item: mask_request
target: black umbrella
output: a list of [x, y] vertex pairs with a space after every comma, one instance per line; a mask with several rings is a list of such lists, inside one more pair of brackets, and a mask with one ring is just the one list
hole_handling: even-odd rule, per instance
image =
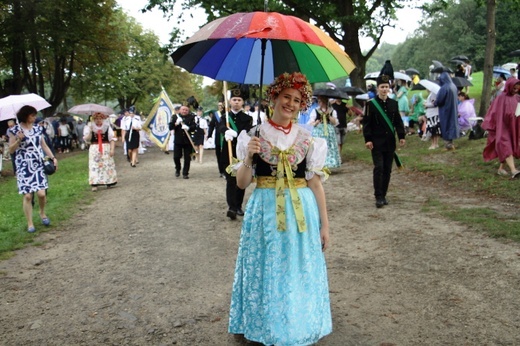
[[456, 87], [460, 88], [463, 87], [469, 86], [473, 86], [473, 85], [470, 81], [465, 78], [461, 77], [452, 77], [452, 80]]
[[341, 90], [339, 91], [346, 93], [347, 95], [354, 96], [364, 94], [365, 92], [364, 90], [358, 87], [354, 87], [352, 86], [350, 87], [342, 87], [337, 90]]
[[442, 67], [443, 65], [442, 63], [436, 60], [432, 60], [432, 62], [434, 66], [434, 68]]
[[349, 98], [348, 94], [337, 89], [315, 89], [313, 93], [314, 96], [323, 96], [328, 98], [341, 99], [349, 99]]
[[409, 68], [405, 70], [405, 73], [409, 75], [420, 75], [419, 71], [417, 69], [411, 68]]
[[520, 49], [513, 51], [509, 53], [508, 54], [509, 57], [515, 57], [520, 56]]
[[453, 60], [460, 60], [464, 62], [469, 62], [469, 58], [467, 56], [463, 55], [458, 55], [450, 59]]
[[444, 72], [453, 73], [453, 70], [448, 67], [442, 66], [438, 66], [440, 67], [436, 67], [430, 71], [433, 73], [440, 73]]
[[465, 62], [461, 60], [456, 59], [452, 59], [451, 62], [457, 65], [463, 65]]

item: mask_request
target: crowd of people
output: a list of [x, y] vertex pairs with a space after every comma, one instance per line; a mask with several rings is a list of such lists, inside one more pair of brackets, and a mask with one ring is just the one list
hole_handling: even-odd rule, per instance
[[[217, 109], [206, 114], [194, 99], [175, 107], [169, 120], [170, 142], [164, 153], [173, 152], [174, 177], [189, 179], [192, 160], [202, 164], [204, 150], [210, 143], [218, 161], [218, 172], [225, 180], [226, 217], [232, 220], [243, 217], [231, 299], [229, 331], [238, 338], [266, 344], [312, 344], [332, 331], [332, 324], [326, 266], [323, 252], [329, 247], [330, 237], [325, 194], [322, 184], [330, 173], [329, 168], [341, 167], [341, 153], [348, 127], [348, 117], [362, 132], [366, 147], [371, 153], [373, 164], [373, 185], [376, 208], [389, 205], [387, 194], [394, 162], [401, 166], [396, 145], [405, 146], [407, 135], [419, 134], [423, 140], [431, 140], [430, 149], [437, 149], [441, 137], [446, 150], [455, 150], [454, 141], [472, 129], [476, 116], [473, 101], [468, 94], [455, 86], [449, 73], [445, 71], [438, 76], [439, 91], [429, 91], [425, 99], [421, 92], [408, 99], [410, 85], [404, 80], [396, 79], [391, 64], [387, 60], [367, 98], [358, 99], [359, 108], [345, 103], [343, 99], [333, 99], [323, 96], [313, 97], [311, 87], [306, 77], [298, 72], [281, 74], [267, 89], [266, 103], [250, 104], [247, 88], [231, 89], [229, 98], [218, 104]], [[126, 109], [114, 123], [109, 120], [109, 114], [95, 111], [84, 125], [82, 120], [70, 125], [66, 117], [60, 118], [56, 126], [45, 121], [38, 122], [36, 109], [25, 105], [17, 113], [17, 122], [10, 123], [7, 133], [8, 152], [12, 157], [28, 233], [37, 231], [33, 218], [33, 197], [37, 198], [41, 225], [49, 226], [51, 221], [45, 210], [48, 179], [43, 168], [45, 159], [51, 160], [57, 170], [58, 162], [55, 153], [69, 153], [75, 141], [89, 150], [89, 184], [94, 192], [101, 186], [112, 188], [119, 182], [114, 159], [117, 139], [123, 140], [123, 152], [132, 168], [137, 167], [139, 154], [146, 136], [143, 132], [144, 123], [133, 107]], [[483, 155], [486, 162], [498, 158], [501, 164], [497, 174], [520, 178], [514, 159], [520, 157], [519, 79], [511, 77], [505, 81], [503, 91], [494, 98], [482, 126], [489, 133]], [[245, 190], [254, 181], [256, 186], [244, 208]]]

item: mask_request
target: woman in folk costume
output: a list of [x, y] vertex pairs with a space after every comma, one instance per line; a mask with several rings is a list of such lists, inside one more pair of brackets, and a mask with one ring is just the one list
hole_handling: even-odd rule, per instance
[[318, 102], [318, 106], [314, 109], [311, 112], [308, 124], [313, 126], [312, 135], [314, 137], [326, 139], [328, 149], [325, 164], [326, 167], [331, 168], [336, 168], [341, 166], [341, 159], [335, 133], [335, 127], [339, 123], [336, 112], [331, 106], [327, 97], [323, 96], [317, 96]]
[[485, 162], [498, 158], [501, 163], [497, 173], [500, 175], [509, 175], [504, 168], [504, 162], [509, 167], [512, 178], [520, 178], [520, 172], [515, 165], [514, 158], [520, 158], [520, 116], [516, 115], [520, 100], [519, 92], [520, 88], [520, 80], [512, 77], [507, 80], [504, 91], [494, 100], [489, 109], [482, 124], [482, 128], [488, 131], [487, 143], [482, 154]]
[[[325, 140], [311, 137], [311, 133], [294, 123], [300, 110], [306, 108], [312, 96], [311, 88], [304, 74], [296, 72], [291, 74], [285, 73], [276, 78], [267, 91], [270, 101], [274, 105], [272, 118], [247, 133], [243, 130], [238, 138], [237, 155], [240, 161], [232, 167], [236, 170], [237, 186], [246, 189], [256, 176], [256, 187], [248, 201], [243, 222], [234, 279], [230, 311], [229, 332], [241, 338], [269, 345], [306, 345], [313, 344], [332, 331], [332, 327], [326, 265], [323, 251], [329, 246], [329, 227], [325, 196], [322, 183], [328, 175], [324, 172], [324, 160], [327, 149]], [[254, 168], [253, 155], [257, 159]]]
[[85, 142], [90, 143], [89, 152], [89, 183], [92, 187], [92, 191], [97, 191], [98, 185], [105, 185], [109, 188], [114, 186], [117, 182], [117, 175], [115, 167], [114, 157], [115, 144], [116, 138], [108, 120], [108, 115], [101, 113], [94, 113], [92, 116], [92, 122], [84, 127], [84, 138]]

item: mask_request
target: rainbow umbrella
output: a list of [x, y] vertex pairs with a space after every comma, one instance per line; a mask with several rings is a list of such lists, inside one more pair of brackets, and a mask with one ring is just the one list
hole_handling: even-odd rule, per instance
[[296, 17], [273, 12], [250, 12], [248, 13], [237, 13], [212, 21], [200, 29], [171, 55], [175, 65], [182, 67], [189, 72], [209, 77], [217, 80], [228, 81], [243, 84], [269, 84], [279, 75], [285, 72], [303, 72], [311, 83], [329, 81], [346, 76], [355, 68], [355, 64], [339, 45], [319, 28]]

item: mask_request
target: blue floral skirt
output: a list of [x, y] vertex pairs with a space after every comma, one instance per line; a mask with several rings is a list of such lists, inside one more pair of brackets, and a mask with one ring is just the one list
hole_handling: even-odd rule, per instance
[[312, 135], [313, 137], [324, 138], [327, 143], [327, 153], [326, 160], [324, 166], [330, 168], [336, 168], [340, 167], [342, 163], [337, 142], [334, 125], [327, 124], [327, 133], [324, 132], [324, 124], [320, 124], [313, 128]]
[[319, 211], [315, 197], [310, 188], [299, 188], [298, 193], [303, 206], [307, 230], [299, 233], [296, 224], [296, 220], [288, 189], [285, 190], [286, 231], [277, 231], [275, 211], [276, 205], [274, 188], [255, 188], [248, 202], [243, 222], [234, 280], [230, 312], [229, 332], [235, 334], [243, 334], [246, 339], [269, 345], [285, 346], [313, 344], [332, 331], [332, 325], [325, 258], [321, 248]]

